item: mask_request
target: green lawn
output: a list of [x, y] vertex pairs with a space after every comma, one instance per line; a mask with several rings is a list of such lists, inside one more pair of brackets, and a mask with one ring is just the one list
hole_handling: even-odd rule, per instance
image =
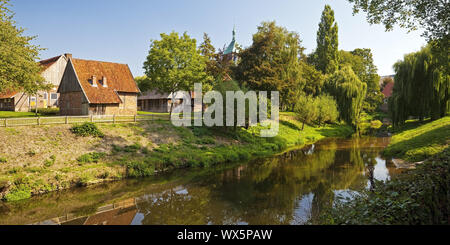
[[[0, 118], [18, 118], [23, 117], [34, 117], [37, 115], [33, 112], [22, 112], [4, 111], [0, 111]], [[40, 115], [38, 112], [38, 116]]]
[[405, 161], [415, 162], [424, 160], [443, 151], [447, 147], [450, 140], [450, 115], [441, 119], [424, 124], [416, 121], [408, 121], [404, 127], [393, 136], [390, 144], [384, 151], [384, 155], [407, 160]]

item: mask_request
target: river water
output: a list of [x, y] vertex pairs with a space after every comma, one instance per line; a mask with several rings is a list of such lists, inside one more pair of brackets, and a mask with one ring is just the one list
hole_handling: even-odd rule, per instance
[[89, 188], [82, 188], [34, 197], [29, 200], [13, 203], [0, 203], [0, 224], [60, 224], [64, 225], [77, 224], [133, 225], [170, 224], [302, 224], [314, 222], [323, 210], [331, 205], [338, 196], [348, 196], [370, 187], [378, 180], [387, 180], [400, 171], [389, 161], [382, 158], [379, 153], [389, 142], [389, 138], [368, 137], [349, 139], [326, 139], [307, 147], [290, 151], [277, 156], [213, 168], [180, 170], [152, 178], [120, 181]]

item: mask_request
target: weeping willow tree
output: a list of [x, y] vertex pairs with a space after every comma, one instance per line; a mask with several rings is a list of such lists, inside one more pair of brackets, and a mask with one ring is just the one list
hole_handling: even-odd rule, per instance
[[366, 89], [367, 85], [361, 81], [358, 77], [353, 71], [351, 67], [345, 65], [341, 70], [337, 71], [331, 76], [327, 80], [327, 84], [326, 88], [328, 92], [335, 98], [337, 103], [340, 116], [340, 119], [355, 127], [358, 130], [359, 123], [363, 105], [363, 103], [366, 93]]
[[449, 75], [445, 73], [444, 66], [434, 57], [429, 45], [418, 52], [405, 55], [404, 60], [397, 62], [394, 67], [396, 73], [395, 78], [395, 82], [392, 96], [389, 100], [389, 110], [394, 126], [402, 125], [409, 117], [414, 117], [422, 120], [430, 116], [432, 120], [439, 119], [449, 113], [450, 105], [449, 101], [450, 87], [450, 82]]

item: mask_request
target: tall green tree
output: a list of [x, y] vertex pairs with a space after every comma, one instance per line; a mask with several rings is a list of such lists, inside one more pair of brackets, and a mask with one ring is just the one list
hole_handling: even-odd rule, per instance
[[450, 46], [450, 5], [448, 0], [348, 0], [353, 5], [354, 15], [362, 10], [367, 13], [367, 19], [370, 24], [383, 24], [388, 32], [392, 30], [396, 24], [403, 28], [410, 30], [415, 30], [419, 28], [424, 29], [423, 36], [427, 38], [428, 42], [432, 44], [432, 50], [439, 62], [437, 63], [442, 65], [448, 75], [449, 74], [448, 57]]
[[438, 59], [433, 55], [430, 44], [418, 52], [413, 53], [406, 55], [403, 60], [396, 63], [394, 67], [396, 73], [393, 94], [389, 100], [389, 110], [394, 126], [403, 124], [407, 120], [409, 116], [413, 116], [422, 120], [427, 117], [434, 119], [438, 119], [449, 113], [450, 107], [450, 75], [446, 74], [440, 65]]
[[258, 28], [257, 33], [253, 35], [253, 42], [251, 46], [240, 53], [240, 61], [234, 72], [236, 78], [243, 86], [254, 90], [263, 91], [280, 91], [280, 105], [282, 109], [292, 110], [295, 104], [295, 98], [299, 89], [303, 87], [300, 77], [301, 74], [299, 66], [300, 59], [303, 55], [304, 48], [302, 47], [300, 38], [297, 33], [288, 31], [286, 28], [277, 26], [275, 22], [263, 22]]
[[43, 50], [38, 46], [29, 43], [37, 37], [24, 36], [24, 29], [17, 27], [16, 23], [13, 18], [14, 15], [8, 7], [10, 7], [9, 0], [0, 0], [0, 93], [5, 91], [16, 90], [20, 90], [30, 94], [35, 94], [38, 90], [48, 88], [48, 86], [40, 75], [41, 68], [37, 62], [40, 49]]
[[[200, 45], [199, 48], [202, 56], [204, 56], [206, 61], [206, 66], [205, 70], [208, 75], [209, 75], [210, 79], [208, 83], [208, 85], [212, 84], [219, 75], [220, 77], [220, 70], [218, 66], [218, 60], [217, 62], [218, 56], [215, 47], [212, 45], [211, 40], [208, 34], [204, 33], [203, 37], [203, 41]], [[211, 89], [207, 88], [204, 90], [207, 91]]]
[[[199, 49], [197, 49], [196, 40], [185, 33], [181, 36], [175, 32], [168, 34], [161, 33], [161, 40], [152, 40], [151, 43], [149, 53], [143, 67], [146, 75], [150, 82], [151, 89], [155, 89], [161, 92], [172, 93], [172, 101], [174, 101], [175, 92], [180, 91], [193, 91], [194, 83], [202, 83], [211, 79], [206, 72], [206, 62]], [[171, 103], [170, 114], [172, 113], [173, 103]]]
[[337, 103], [341, 119], [348, 123], [352, 125], [358, 130], [359, 125], [361, 120], [360, 118], [363, 107], [363, 102], [366, 94], [367, 86], [366, 84], [362, 82], [354, 72], [350, 66], [347, 66], [337, 71], [331, 76], [327, 79], [326, 87], [327, 91], [334, 97]]
[[311, 62], [314, 64], [317, 69], [325, 74], [331, 74], [335, 72], [338, 68], [339, 61], [338, 42], [338, 26], [335, 20], [334, 16], [334, 12], [329, 5], [326, 5], [322, 13], [321, 21], [319, 24], [319, 29], [317, 33], [317, 47], [311, 58]]
[[364, 101], [363, 108], [365, 111], [372, 112], [376, 110], [382, 103], [384, 97], [380, 90], [379, 82], [380, 78], [377, 72], [377, 68], [373, 62], [373, 57], [370, 49], [356, 49], [350, 52], [344, 51], [343, 50], [339, 51], [340, 61], [340, 67], [350, 66], [357, 76], [363, 82], [367, 85], [366, 97]]

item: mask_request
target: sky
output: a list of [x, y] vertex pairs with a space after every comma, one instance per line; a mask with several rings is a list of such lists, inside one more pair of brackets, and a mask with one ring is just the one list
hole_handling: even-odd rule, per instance
[[379, 75], [387, 75], [394, 74], [392, 66], [397, 61], [403, 58], [404, 54], [419, 50], [426, 42], [419, 31], [409, 33], [405, 30], [398, 27], [387, 33], [382, 25], [368, 25], [365, 13], [352, 15], [352, 5], [346, 0], [228, 0], [224, 1], [210, 0], [11, 0], [12, 7], [18, 26], [25, 28], [25, 35], [38, 36], [32, 43], [47, 49], [41, 52], [40, 58], [45, 59], [65, 53], [72, 53], [74, 58], [97, 60], [128, 64], [134, 76], [144, 75], [143, 63], [148, 54], [150, 41], [160, 38], [160, 33], [169, 33], [173, 31], [181, 33], [186, 32], [200, 44], [205, 31], [210, 37], [215, 48], [222, 48], [231, 41], [233, 27], [236, 26], [236, 42], [245, 47], [252, 45], [252, 37], [261, 21], [273, 21], [289, 30], [299, 33], [307, 54], [316, 49], [316, 36], [319, 22], [325, 4], [329, 4], [335, 12], [335, 16], [339, 29], [339, 49], [350, 51], [356, 48], [368, 48], [372, 50]]

